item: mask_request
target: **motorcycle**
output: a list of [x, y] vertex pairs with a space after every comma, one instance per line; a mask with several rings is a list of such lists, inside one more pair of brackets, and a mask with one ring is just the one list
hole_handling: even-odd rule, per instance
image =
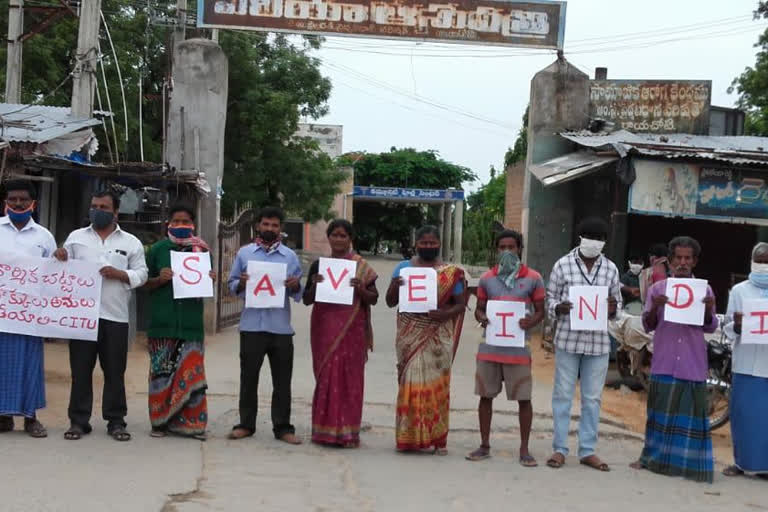
[[719, 337], [708, 338], [708, 373], [707, 384], [709, 411], [710, 429], [714, 430], [727, 424], [729, 420], [729, 406], [732, 378], [732, 348], [727, 338], [722, 332]]
[[[619, 344], [616, 356], [617, 368], [623, 380], [628, 383], [632, 389], [638, 391], [644, 389], [647, 393], [650, 383], [650, 374], [653, 351], [653, 341], [652, 334], [645, 333], [642, 324], [642, 317], [626, 307], [617, 318], [609, 321], [609, 333]], [[707, 336], [708, 376], [707, 381], [708, 403], [708, 412], [711, 431], [720, 428], [729, 422], [729, 405], [732, 376], [732, 348], [723, 330], [724, 316], [718, 315], [720, 328], [713, 334]]]

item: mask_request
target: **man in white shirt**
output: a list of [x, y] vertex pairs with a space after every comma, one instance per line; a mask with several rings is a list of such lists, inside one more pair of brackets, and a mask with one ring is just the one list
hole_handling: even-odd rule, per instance
[[[36, 419], [36, 411], [45, 407], [44, 352], [43, 339], [36, 336], [0, 332], [0, 433], [14, 430], [14, 416], [24, 416], [24, 429], [31, 437], [40, 438], [47, 436], [46, 428]], [[35, 208], [35, 188], [30, 182], [18, 180], [6, 182], [5, 216], [0, 219], [0, 247], [2, 251], [31, 256], [47, 258], [52, 256], [56, 248], [55, 240], [51, 233], [33, 220], [32, 215]]]
[[89, 215], [91, 226], [73, 231], [55, 255], [57, 259], [64, 261], [70, 258], [104, 264], [100, 271], [103, 278], [101, 298], [98, 341], [70, 340], [69, 348], [72, 383], [68, 413], [71, 425], [64, 437], [69, 440], [77, 440], [92, 430], [90, 423], [93, 399], [92, 376], [97, 357], [104, 374], [104, 382], [102, 414], [107, 423], [108, 434], [118, 441], [129, 441], [131, 436], [126, 430], [125, 418], [127, 411], [124, 378], [127, 357], [129, 312], [128, 305], [132, 290], [141, 286], [146, 282], [148, 273], [142, 243], [134, 236], [122, 230], [116, 222], [120, 198], [110, 190], [93, 194]]

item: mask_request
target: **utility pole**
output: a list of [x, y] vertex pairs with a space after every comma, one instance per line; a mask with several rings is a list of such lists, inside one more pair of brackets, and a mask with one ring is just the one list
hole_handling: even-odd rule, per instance
[[98, 38], [100, 26], [100, 14], [101, 0], [82, 0], [80, 14], [77, 52], [76, 56], [77, 60], [73, 74], [72, 111], [73, 116], [77, 118], [91, 118], [93, 113], [93, 99], [96, 83], [96, 72], [98, 61], [100, 57], [98, 49]]
[[186, 36], [185, 32], [186, 28], [187, 6], [187, 0], [176, 0], [176, 24], [174, 29], [173, 44], [172, 49], [174, 49], [179, 42], [184, 41]]
[[5, 103], [17, 104], [21, 102], [22, 68], [22, 53], [23, 43], [20, 39], [23, 33], [23, 8], [24, 0], [10, 0], [9, 5], [9, 14], [7, 47], [7, 66], [5, 90]]

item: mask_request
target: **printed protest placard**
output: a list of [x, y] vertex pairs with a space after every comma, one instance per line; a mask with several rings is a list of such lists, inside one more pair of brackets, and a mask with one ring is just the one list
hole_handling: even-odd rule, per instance
[[707, 293], [707, 281], [699, 279], [685, 279], [671, 278], [667, 280], [666, 290], [666, 294], [668, 301], [664, 309], [664, 319], [669, 322], [690, 325], [701, 326], [704, 324], [705, 308], [703, 301]]
[[275, 263], [255, 261], [248, 261], [247, 272], [249, 278], [246, 284], [245, 299], [245, 308], [284, 308], [286, 291], [285, 282], [287, 275], [287, 265], [283, 263]]
[[757, 344], [768, 345], [768, 300], [764, 299], [758, 300], [750, 300], [744, 301], [743, 308], [742, 327], [741, 342], [745, 344]]
[[316, 287], [315, 298], [316, 302], [332, 303], [349, 305], [353, 304], [354, 294], [354, 289], [350, 283], [351, 279], [355, 276], [357, 269], [357, 262], [345, 259], [327, 258], [319, 258], [319, 264], [318, 271], [324, 278], [322, 282], [318, 283]]
[[608, 321], [608, 286], [572, 286], [569, 290], [569, 300], [572, 304], [570, 315], [570, 320], [571, 330], [578, 331], [607, 331]]
[[399, 312], [424, 313], [437, 309], [437, 273], [433, 268], [421, 267], [409, 267], [401, 269], [400, 275], [405, 283], [399, 288]]
[[93, 263], [74, 260], [63, 262], [50, 258], [43, 258], [11, 253], [0, 253], [0, 331], [42, 337], [97, 341], [98, 331], [102, 278], [99, 272], [102, 265]]
[[192, 298], [213, 297], [213, 281], [210, 276], [211, 266], [210, 252], [189, 252], [171, 251], [171, 268], [173, 272], [172, 282], [174, 299]]
[[486, 328], [486, 343], [490, 345], [513, 347], [525, 347], [525, 332], [519, 325], [520, 320], [525, 317], [526, 313], [525, 303], [517, 301], [507, 301], [489, 300], [486, 306], [486, 314], [488, 318], [488, 324]]

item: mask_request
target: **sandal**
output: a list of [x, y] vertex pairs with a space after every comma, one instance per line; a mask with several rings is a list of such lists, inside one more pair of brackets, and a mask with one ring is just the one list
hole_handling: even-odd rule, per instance
[[152, 429], [150, 433], [150, 436], [154, 438], [162, 438], [167, 436], [167, 431], [163, 429], [159, 429], [153, 428]]
[[548, 467], [552, 468], [557, 469], [561, 468], [565, 463], [565, 456], [557, 451], [548, 459], [546, 463]]
[[238, 440], [253, 436], [255, 432], [251, 429], [240, 425], [236, 425], [228, 435], [228, 439], [233, 440]]
[[14, 420], [12, 416], [7, 416], [3, 415], [5, 416], [0, 416], [0, 433], [9, 432], [14, 430]]
[[609, 466], [598, 458], [596, 455], [591, 455], [580, 460], [580, 464], [584, 465], [596, 470], [604, 472], [609, 472], [610, 470]]
[[90, 432], [90, 430], [87, 430], [82, 427], [76, 425], [72, 425], [64, 434], [64, 438], [67, 440], [80, 440], [82, 437]]
[[108, 430], [108, 435], [110, 435], [113, 439], [117, 441], [122, 442], [130, 441], [131, 437], [130, 433], [126, 431], [125, 427], [120, 426]]
[[525, 455], [521, 455], [519, 458], [519, 462], [521, 466], [526, 467], [535, 467], [539, 466], [535, 458], [529, 454]]
[[479, 461], [487, 459], [491, 457], [490, 452], [490, 446], [480, 446], [479, 448], [470, 453], [465, 456], [465, 459], [471, 461]]
[[726, 467], [722, 472], [723, 475], [730, 477], [739, 476], [744, 475], [744, 471], [743, 471], [735, 465], [733, 465]]
[[46, 428], [35, 418], [31, 419], [25, 419], [24, 426], [24, 431], [34, 438], [46, 438], [48, 435]]

